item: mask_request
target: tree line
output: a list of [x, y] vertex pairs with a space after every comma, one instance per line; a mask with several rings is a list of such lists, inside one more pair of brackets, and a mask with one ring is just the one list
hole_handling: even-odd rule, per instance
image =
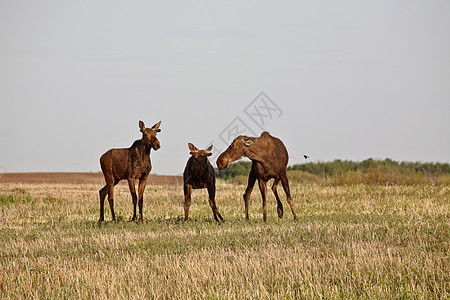
[[[295, 180], [304, 176], [314, 176], [319, 179], [322, 183], [335, 184], [357, 184], [361, 183], [366, 184], [448, 184], [450, 181], [450, 164], [435, 162], [399, 162], [388, 158], [381, 160], [371, 158], [361, 161], [354, 161], [337, 159], [330, 162], [313, 162], [293, 165], [288, 167], [288, 176]], [[232, 180], [236, 178], [243, 179], [247, 177], [250, 171], [252, 163], [249, 161], [240, 161], [230, 165], [230, 167], [224, 170], [216, 170], [216, 177], [226, 180]]]
[[437, 175], [450, 174], [450, 165], [447, 163], [441, 163], [437, 162], [433, 163], [411, 162], [399, 162], [388, 158], [383, 160], [377, 160], [370, 158], [360, 162], [356, 162], [347, 160], [340, 160], [338, 159], [331, 162], [322, 162], [299, 164], [288, 167], [288, 170], [298, 170], [325, 177], [341, 175], [349, 171], [358, 171], [362, 173], [367, 173], [375, 171], [385, 171], [403, 174], [409, 174], [412, 172], [433, 175]]

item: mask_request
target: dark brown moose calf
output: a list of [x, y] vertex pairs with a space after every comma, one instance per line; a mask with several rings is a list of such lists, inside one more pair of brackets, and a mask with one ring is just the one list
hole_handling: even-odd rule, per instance
[[219, 222], [218, 217], [222, 221], [224, 221], [216, 206], [215, 199], [215, 171], [211, 164], [209, 163], [208, 156], [211, 156], [212, 145], [205, 150], [199, 150], [192, 144], [188, 142], [188, 147], [189, 147], [191, 156], [188, 160], [183, 174], [184, 184], [184, 190], [185, 200], [184, 205], [185, 217], [185, 221], [188, 221], [189, 210], [191, 203], [191, 197], [192, 189], [198, 189], [207, 188], [209, 196], [209, 203], [212, 209], [216, 221]]
[[217, 159], [217, 165], [219, 169], [226, 169], [232, 162], [237, 160], [244, 156], [252, 160], [252, 166], [248, 180], [248, 185], [244, 194], [245, 209], [246, 219], [249, 220], [249, 201], [252, 190], [257, 178], [262, 197], [263, 203], [263, 220], [266, 221], [267, 217], [266, 184], [268, 180], [274, 178], [272, 189], [277, 201], [277, 209], [279, 218], [283, 218], [283, 207], [278, 195], [277, 190], [278, 183], [281, 182], [287, 197], [287, 201], [290, 206], [295, 221], [297, 218], [294, 209], [293, 202], [290, 193], [288, 180], [286, 174], [286, 169], [288, 161], [288, 153], [284, 145], [280, 139], [272, 136], [267, 132], [263, 132], [260, 137], [256, 137], [238, 136], [232, 143]]
[[[132, 220], [136, 220], [136, 206], [139, 198], [139, 218], [142, 221], [143, 196], [148, 176], [151, 170], [150, 151], [152, 147], [155, 151], [160, 148], [160, 144], [155, 134], [161, 131], [159, 128], [161, 121], [150, 128], [145, 128], [144, 122], [139, 121], [139, 127], [142, 134], [142, 139], [135, 141], [130, 148], [114, 149], [109, 150], [101, 156], [100, 160], [101, 168], [105, 178], [106, 184], [99, 192], [100, 196], [100, 216], [99, 221], [104, 221], [104, 201], [107, 194], [113, 221], [115, 220], [114, 205], [114, 187], [121, 179], [127, 179], [132, 198], [134, 208]], [[136, 180], [139, 180], [138, 193], [140, 198], [136, 196], [135, 185]]]

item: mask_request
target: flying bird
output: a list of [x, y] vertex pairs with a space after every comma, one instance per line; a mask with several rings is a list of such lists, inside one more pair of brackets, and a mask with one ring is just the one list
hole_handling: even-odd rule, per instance
[[304, 158], [307, 159], [310, 157], [307, 155], [303, 155]]

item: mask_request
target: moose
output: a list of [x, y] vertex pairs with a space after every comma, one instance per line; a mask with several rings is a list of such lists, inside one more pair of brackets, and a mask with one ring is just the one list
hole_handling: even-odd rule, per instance
[[191, 199], [192, 189], [200, 189], [207, 188], [209, 196], [209, 203], [212, 209], [215, 221], [219, 222], [218, 217], [222, 221], [224, 220], [216, 207], [215, 198], [215, 172], [207, 157], [212, 155], [211, 151], [213, 146], [212, 145], [204, 150], [197, 149], [192, 143], [188, 143], [191, 156], [188, 160], [183, 174], [184, 186], [184, 195], [185, 199], [184, 203], [185, 221], [189, 221], [189, 210], [191, 203]]
[[[143, 219], [142, 211], [143, 207], [143, 196], [148, 176], [151, 170], [150, 149], [158, 150], [161, 146], [156, 134], [162, 130], [159, 129], [161, 122], [160, 121], [150, 128], [146, 128], [143, 121], [139, 121], [140, 132], [142, 132], [142, 139], [135, 141], [130, 148], [110, 149], [101, 156], [100, 161], [101, 168], [106, 182], [105, 186], [99, 190], [100, 200], [100, 215], [99, 222], [104, 220], [104, 201], [107, 194], [113, 222], [116, 220], [114, 209], [114, 187], [121, 179], [127, 179], [132, 198], [134, 208], [132, 220], [136, 220], [136, 207], [139, 199], [139, 220]], [[139, 198], [136, 196], [135, 184], [136, 180], [139, 180], [138, 190]]]
[[252, 167], [249, 175], [247, 188], [243, 196], [245, 204], [245, 215], [247, 220], [249, 220], [249, 201], [256, 179], [258, 179], [259, 187], [263, 202], [263, 219], [265, 223], [267, 219], [266, 185], [268, 180], [274, 178], [272, 189], [277, 201], [277, 210], [279, 219], [283, 217], [283, 206], [278, 196], [277, 187], [280, 181], [281, 182], [287, 197], [287, 201], [290, 206], [295, 221], [298, 219], [294, 210], [293, 201], [290, 194], [288, 179], [286, 175], [286, 169], [288, 161], [288, 153], [282, 141], [278, 138], [271, 136], [268, 132], [264, 132], [258, 137], [249, 137], [242, 135], [238, 136], [224, 152], [217, 158], [217, 165], [220, 170], [227, 168], [233, 162], [245, 156], [252, 161]]

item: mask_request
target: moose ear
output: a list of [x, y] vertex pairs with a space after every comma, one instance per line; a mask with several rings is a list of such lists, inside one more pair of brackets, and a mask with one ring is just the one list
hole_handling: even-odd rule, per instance
[[161, 130], [160, 131], [159, 127], [161, 123], [161, 121], [159, 121], [159, 122], [152, 126], [151, 129], [156, 132], [160, 132]]
[[197, 152], [198, 150], [192, 143], [188, 143], [188, 146], [191, 152]]
[[206, 149], [205, 148], [206, 156], [211, 156], [212, 155], [211, 151], [213, 147], [213, 145], [211, 145], [211, 146]]
[[242, 141], [244, 145], [244, 146], [249, 147], [254, 144], [254, 141], [251, 139], [247, 138], [243, 138]]
[[140, 120], [139, 123], [139, 127], [141, 132], [144, 132], [145, 128], [145, 126], [144, 122]]

